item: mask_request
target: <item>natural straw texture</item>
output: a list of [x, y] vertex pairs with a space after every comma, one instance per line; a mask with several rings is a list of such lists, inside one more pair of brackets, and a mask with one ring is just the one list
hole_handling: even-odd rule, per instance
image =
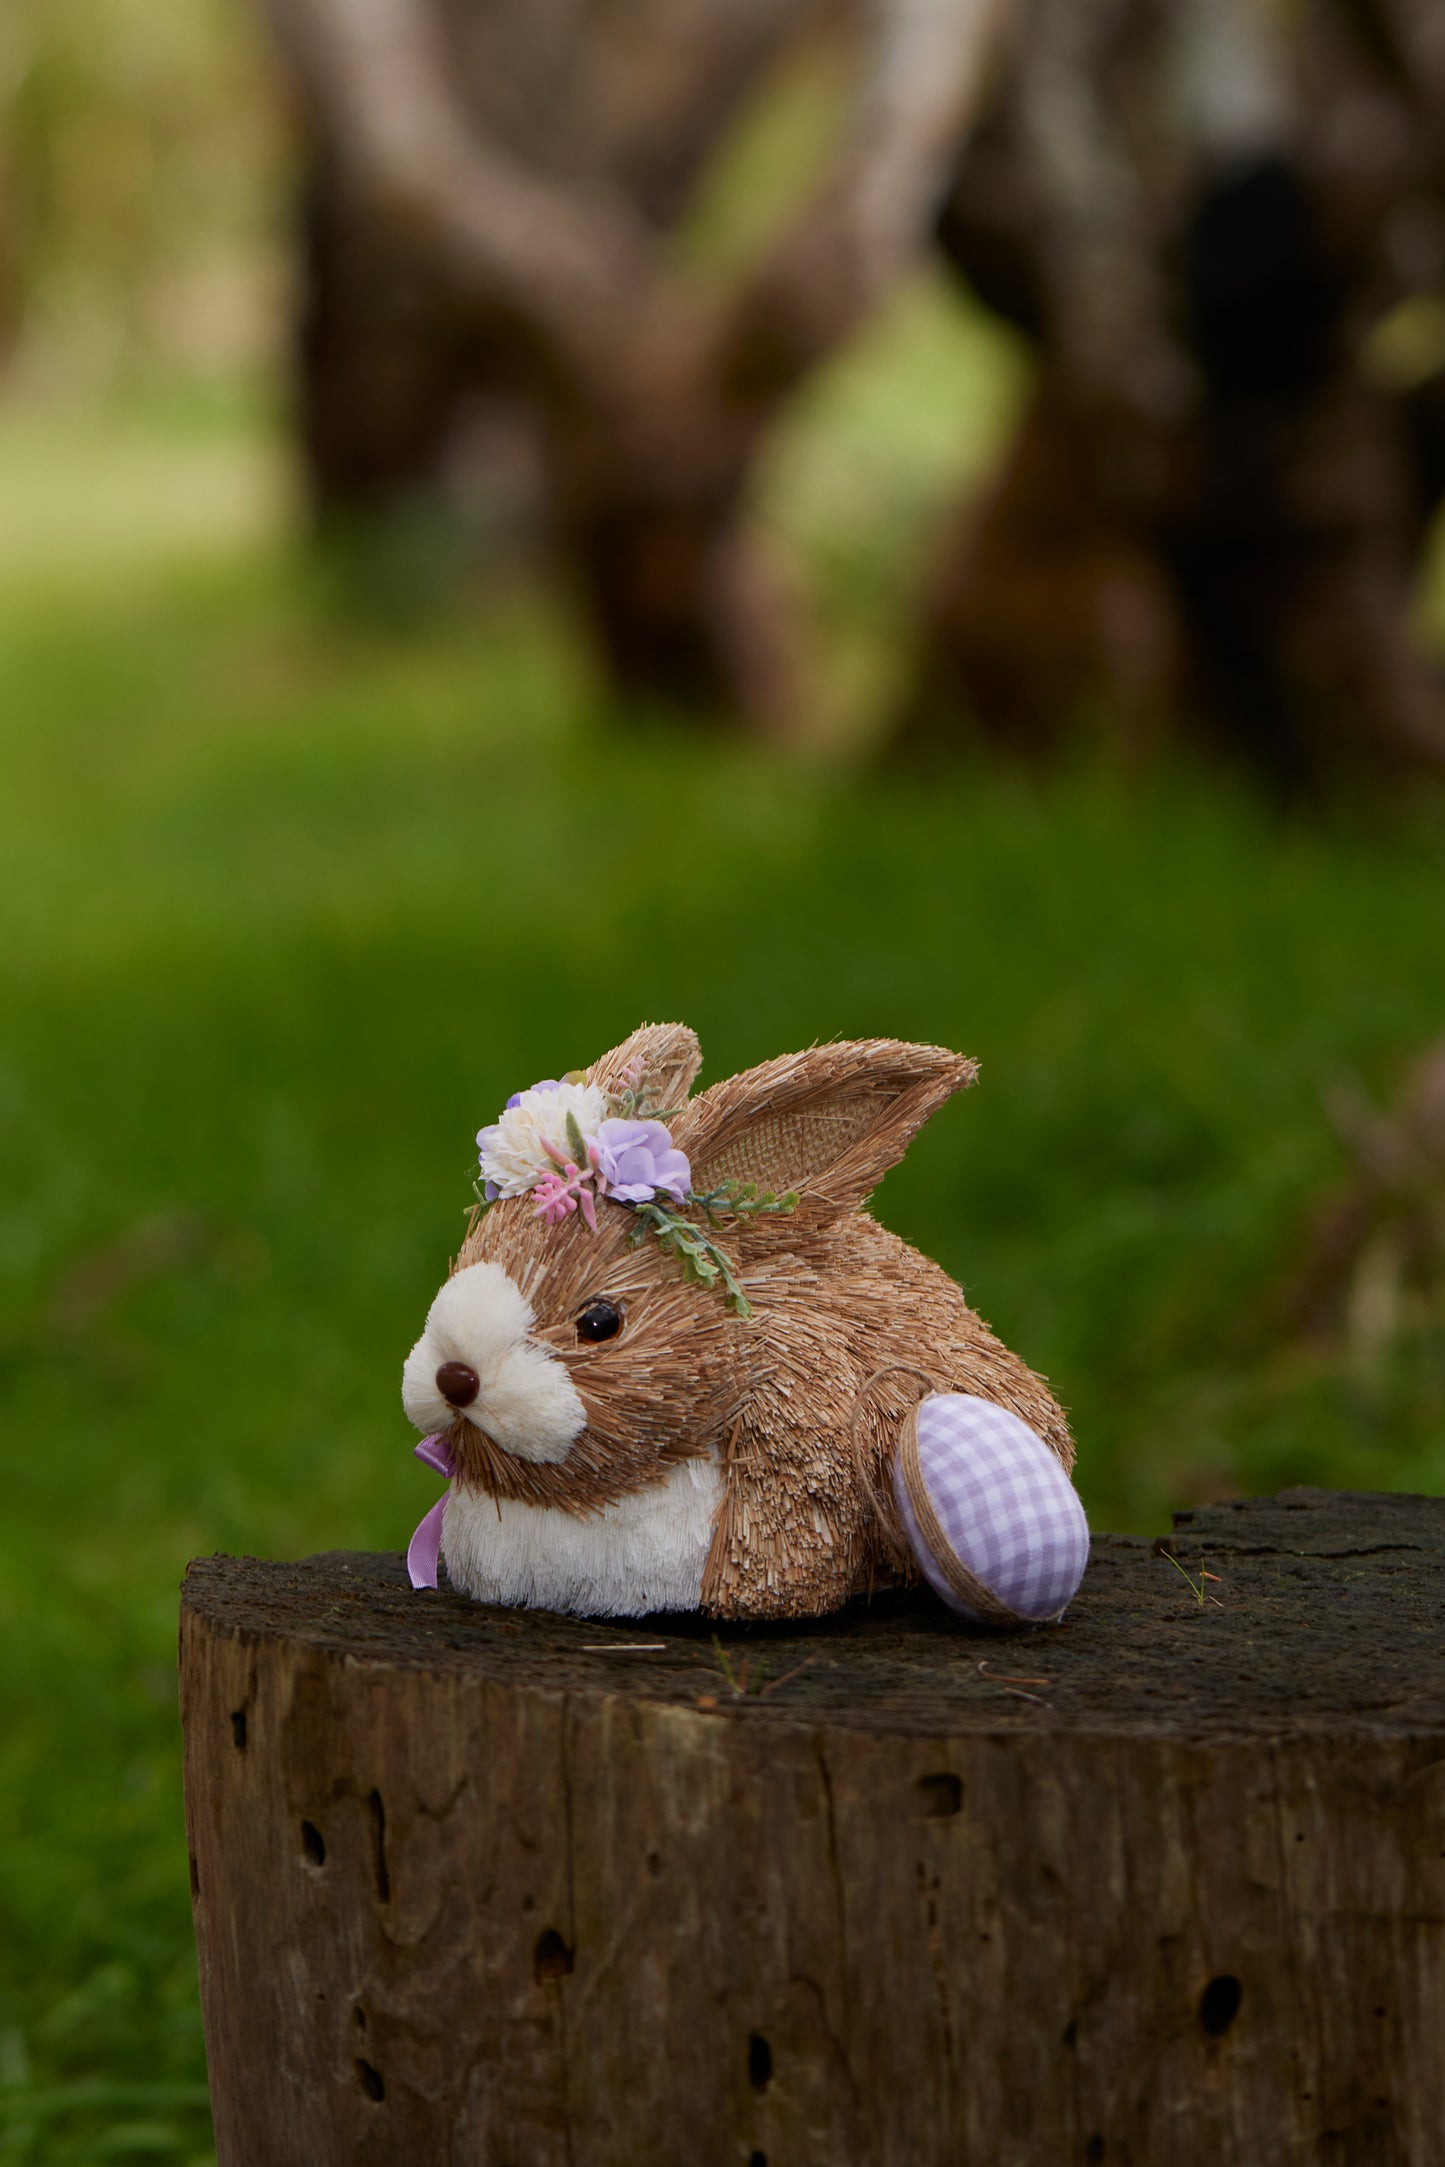
[[977, 1064], [943, 1049], [882, 1041], [836, 1043], [777, 1058], [713, 1086], [690, 1104], [674, 1131], [679, 1145], [693, 1160], [694, 1186], [704, 1193], [725, 1177], [750, 1180], [778, 1191], [802, 1189], [808, 1217], [816, 1218], [861, 1205], [888, 1167], [899, 1160], [919, 1128], [952, 1094], [975, 1081]]
[[[849, 1448], [853, 1468], [874, 1519], [884, 1562], [904, 1581], [917, 1576], [915, 1556], [895, 1503], [893, 1485], [885, 1479], [885, 1466], [875, 1450], [875, 1440], [864, 1434], [864, 1423], [870, 1405], [872, 1389], [886, 1376], [900, 1375], [912, 1378], [920, 1386], [920, 1400], [939, 1389], [931, 1375], [908, 1364], [890, 1364], [865, 1380], [856, 1399], [849, 1427]], [[916, 1424], [917, 1404], [904, 1420]]]
[[[942, 1271], [859, 1208], [931, 1113], [975, 1078], [976, 1064], [945, 1049], [880, 1040], [830, 1044], [770, 1061], [681, 1102], [698, 1066], [697, 1041], [683, 1025], [646, 1026], [594, 1064], [588, 1075], [614, 1091], [639, 1061], [653, 1104], [679, 1109], [670, 1125], [703, 1194], [730, 1178], [800, 1195], [793, 1213], [725, 1222], [716, 1233], [736, 1268], [754, 1315], [740, 1320], [716, 1293], [683, 1280], [679, 1264], [619, 1205], [603, 1202], [595, 1235], [578, 1218], [544, 1227], [526, 1197], [494, 1204], [470, 1229], [455, 1268], [490, 1259], [507, 1270], [537, 1310], [536, 1337], [566, 1361], [588, 1419], [564, 1463], [529, 1463], [503, 1452], [463, 1417], [451, 1430], [460, 1482], [495, 1496], [587, 1514], [660, 1480], [678, 1459], [716, 1455], [725, 1483], [702, 1587], [702, 1609], [723, 1618], [820, 1614], [866, 1588], [918, 1577], [895, 1516], [888, 1473], [923, 1377], [936, 1391], [972, 1393], [1017, 1413], [1070, 1468], [1074, 1450], [1064, 1416], [1042, 1381], [1000, 1343]], [[624, 1331], [609, 1343], [578, 1344], [575, 1317], [600, 1296], [623, 1311]]]
[[629, 1072], [635, 1069], [645, 1080], [651, 1104], [665, 1111], [680, 1109], [687, 1099], [703, 1061], [697, 1035], [684, 1025], [644, 1025], [591, 1066], [589, 1080], [616, 1094], [625, 1089]]

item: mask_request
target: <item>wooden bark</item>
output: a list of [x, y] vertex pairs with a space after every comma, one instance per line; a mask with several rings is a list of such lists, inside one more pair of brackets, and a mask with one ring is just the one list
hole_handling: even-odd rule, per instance
[[[762, 446], [800, 380], [859, 326], [927, 247], [930, 223], [1017, 2], [1013, 0], [656, 0], [621, 11], [600, 0], [564, 0], [544, 8], [500, 0], [260, 0], [298, 92], [328, 191], [329, 251], [305, 234], [306, 330], [298, 355], [312, 487], [321, 509], [351, 511], [425, 476], [474, 367], [527, 403], [547, 444], [545, 517], [618, 689], [782, 726], [797, 717], [798, 694], [788, 598], [752, 535], [746, 507]], [[814, 193], [731, 290], [717, 293], [678, 262], [674, 233], [717, 146], [780, 55], [828, 19], [850, 28], [857, 78], [836, 155]], [[397, 268], [409, 305], [394, 305]]]
[[[1031, 0], [1026, 33], [977, 118], [937, 234], [949, 261], [1037, 350], [1040, 388], [983, 517], [945, 543], [926, 608], [920, 669], [899, 727], [904, 754], [932, 755], [974, 734], [1037, 758], [1074, 739], [1080, 719], [1117, 728], [1135, 748], [1184, 719], [1210, 744], [1253, 769], [1282, 797], [1354, 788], [1376, 777], [1445, 771], [1445, 687], [1411, 620], [1422, 540], [1445, 483], [1445, 369], [1437, 352], [1383, 368], [1377, 338], [1396, 310], [1436, 285], [1445, 242], [1445, 73], [1420, 0], [1335, 0], [1288, 15], [1247, 0]], [[1404, 221], [1429, 240], [1411, 253], [1396, 244]]]
[[1131, 762], [1153, 751], [1172, 732], [1187, 682], [1186, 641], [1173, 584], [1146, 523], [1117, 514], [1101, 494], [1090, 424], [1056, 374], [1044, 373], [1034, 391], [996, 483], [980, 507], [964, 507], [941, 545], [926, 597], [919, 663], [895, 746], [902, 757], [929, 766], [956, 754], [965, 728], [990, 749], [1040, 764], [1056, 758], [1102, 710]]
[[458, 313], [446, 289], [386, 236], [356, 218], [328, 158], [315, 157], [304, 188], [300, 221], [302, 259], [295, 347], [296, 423], [313, 508], [323, 524], [349, 520], [392, 505], [434, 485], [465, 402], [486, 383], [485, 343]]
[[1445, 1501], [1301, 1491], [1182, 1515], [1171, 1562], [1143, 1539], [1105, 1536], [1062, 1628], [1000, 1638], [964, 1632], [936, 1604], [890, 1595], [819, 1625], [711, 1633], [691, 1618], [602, 1624], [412, 1592], [398, 1557], [337, 1553], [291, 1565], [215, 1558], [191, 1566], [182, 1604], [181, 1668], [192, 1879], [220, 2167], [432, 2162], [484, 2167], [674, 2167], [685, 2160], [757, 2167], [1057, 2167], [1075, 2161], [1178, 2167], [1431, 2160], [1445, 2122], [1445, 1679], [1440, 1628]]

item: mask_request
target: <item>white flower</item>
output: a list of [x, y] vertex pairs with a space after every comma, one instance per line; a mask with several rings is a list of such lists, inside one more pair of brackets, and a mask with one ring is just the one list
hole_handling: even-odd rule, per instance
[[496, 1123], [478, 1133], [482, 1176], [489, 1196], [514, 1197], [530, 1192], [545, 1176], [558, 1172], [558, 1159], [548, 1152], [549, 1144], [564, 1163], [575, 1159], [575, 1149], [567, 1134], [569, 1114], [586, 1142], [590, 1142], [610, 1111], [607, 1095], [598, 1085], [565, 1082], [541, 1084], [514, 1096]]

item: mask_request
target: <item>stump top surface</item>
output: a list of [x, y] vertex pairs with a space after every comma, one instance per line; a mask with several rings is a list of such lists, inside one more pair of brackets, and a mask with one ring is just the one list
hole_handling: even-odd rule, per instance
[[476, 1675], [520, 1688], [670, 1703], [733, 1720], [843, 1725], [880, 1733], [1065, 1731], [1216, 1739], [1331, 1730], [1407, 1735], [1445, 1730], [1445, 1499], [1294, 1489], [1276, 1498], [1232, 1501], [1176, 1516], [1172, 1562], [1145, 1537], [1096, 1536], [1085, 1582], [1060, 1627], [1006, 1634], [968, 1631], [926, 1593], [886, 1594], [823, 1619], [744, 1627], [684, 1616], [602, 1621], [476, 1604], [448, 1590], [413, 1592], [399, 1553], [332, 1552], [289, 1564], [218, 1556], [192, 1563], [183, 1588], [183, 1609], [213, 1630], [259, 1642], [281, 1638], [357, 1663]]

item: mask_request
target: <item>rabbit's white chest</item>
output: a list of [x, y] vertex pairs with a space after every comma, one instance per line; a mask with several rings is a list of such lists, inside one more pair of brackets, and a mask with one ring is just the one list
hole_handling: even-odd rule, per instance
[[710, 1458], [680, 1461], [660, 1484], [625, 1497], [585, 1519], [556, 1508], [542, 1508], [453, 1488], [443, 1522], [442, 1553], [452, 1584], [477, 1600], [601, 1616], [696, 1609], [722, 1485], [721, 1471]]

